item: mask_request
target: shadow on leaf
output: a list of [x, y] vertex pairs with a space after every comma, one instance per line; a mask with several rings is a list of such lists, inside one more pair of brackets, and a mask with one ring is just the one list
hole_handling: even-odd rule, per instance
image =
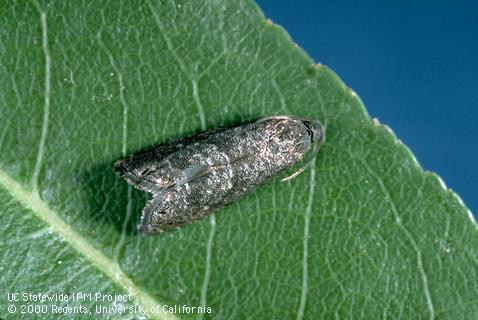
[[88, 212], [92, 215], [93, 221], [113, 225], [118, 233], [124, 233], [129, 236], [135, 235], [139, 235], [136, 227], [139, 221], [142, 209], [151, 195], [127, 185], [126, 181], [116, 175], [113, 168], [116, 160], [101, 164], [97, 165], [86, 171], [81, 177], [82, 189], [88, 200]]
[[[92, 223], [97, 222], [101, 224], [113, 225], [115, 230], [120, 234], [124, 234], [127, 236], [140, 236], [137, 230], [137, 226], [140, 219], [142, 210], [151, 195], [128, 185], [128, 183], [114, 172], [114, 163], [123, 156], [119, 155], [112, 160], [108, 160], [103, 163], [95, 165], [84, 172], [81, 176], [81, 188], [83, 195], [87, 200], [87, 211], [92, 217]], [[224, 123], [220, 128], [230, 128], [242, 124], [258, 120], [261, 117], [254, 117], [245, 121], [237, 117]], [[187, 137], [205, 131], [197, 130], [181, 136]], [[178, 137], [162, 142], [175, 141]], [[152, 147], [153, 143], [145, 148]]]

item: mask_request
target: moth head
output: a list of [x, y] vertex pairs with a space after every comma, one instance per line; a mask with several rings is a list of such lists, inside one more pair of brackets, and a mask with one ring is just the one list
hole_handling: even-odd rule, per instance
[[292, 117], [293, 120], [300, 121], [305, 128], [309, 141], [307, 141], [307, 145], [312, 147], [311, 155], [308, 161], [306, 161], [304, 165], [294, 173], [287, 177], [282, 179], [281, 181], [287, 181], [294, 178], [302, 172], [312, 163], [316, 156], [319, 150], [320, 146], [325, 139], [325, 128], [319, 121], [301, 118]]
[[325, 129], [323, 125], [318, 121], [310, 120], [303, 120], [302, 122], [306, 128], [307, 131], [309, 135], [311, 142], [311, 143], [315, 143], [319, 144], [324, 140], [325, 136]]
[[303, 125], [305, 128], [309, 139], [310, 139], [309, 143], [319, 145], [325, 140], [325, 127], [318, 121], [300, 117], [284, 115], [275, 115], [277, 116], [272, 116], [261, 119], [257, 122], [269, 121], [272, 120], [279, 120], [279, 125], [283, 125], [288, 123], [293, 122]]

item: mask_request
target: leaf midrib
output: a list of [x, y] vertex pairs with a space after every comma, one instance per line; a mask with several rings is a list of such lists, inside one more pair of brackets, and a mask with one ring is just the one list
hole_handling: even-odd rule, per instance
[[46, 223], [51, 229], [54, 232], [64, 239], [68, 244], [87, 259], [92, 265], [96, 267], [110, 278], [115, 283], [124, 289], [133, 296], [138, 303], [145, 307], [146, 313], [149, 318], [163, 320], [167, 319], [169, 320], [178, 319], [174, 314], [160, 313], [156, 313], [151, 311], [153, 307], [162, 310], [158, 306], [165, 305], [137, 287], [134, 283], [122, 270], [119, 265], [90, 244], [87, 239], [82, 236], [63, 220], [59, 217], [58, 213], [53, 210], [39, 197], [37, 193], [27, 191], [21, 184], [16, 181], [0, 168], [0, 186], [11, 194], [13, 198], [23, 206], [31, 210], [35, 215]]

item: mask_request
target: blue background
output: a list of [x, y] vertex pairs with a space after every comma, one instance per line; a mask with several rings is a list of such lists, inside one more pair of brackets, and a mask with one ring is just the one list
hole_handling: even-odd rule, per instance
[[371, 116], [390, 126], [401, 140], [409, 146], [424, 169], [438, 173], [449, 188], [455, 190], [474, 214], [478, 218], [478, 200], [476, 196], [478, 185], [478, 31], [478, 1], [381, 1], [298, 1], [256, 0], [267, 17], [285, 28], [296, 43], [304, 49], [314, 60], [330, 67], [361, 97]]

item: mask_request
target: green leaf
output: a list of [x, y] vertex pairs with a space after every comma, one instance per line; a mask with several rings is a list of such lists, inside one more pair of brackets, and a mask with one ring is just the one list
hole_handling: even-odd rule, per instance
[[[8, 319], [40, 318], [63, 318], [68, 309], [54, 312], [54, 306], [72, 307], [70, 317], [80, 319], [102, 318], [123, 319], [140, 318], [132, 311], [95, 313], [97, 307], [145, 307], [148, 319], [199, 318], [233, 319], [402, 318], [476, 319], [478, 315], [478, 227], [464, 204], [436, 175], [422, 170], [409, 150], [388, 129], [370, 119], [357, 95], [343, 84], [329, 68], [314, 64], [281, 28], [267, 21], [252, 1], [124, 1], [120, 2], [56, 1], [2, 3], [0, 22], [0, 230], [4, 238], [0, 245], [0, 317]], [[327, 126], [327, 139], [312, 167], [295, 179], [284, 184], [276, 180], [201, 222], [155, 237], [140, 237], [135, 228], [147, 195], [130, 187], [113, 173], [112, 166], [116, 159], [147, 146], [210, 128], [243, 122], [274, 114], [291, 114], [320, 120]], [[21, 314], [22, 306], [36, 302], [12, 301], [10, 293], [69, 294], [69, 301], [45, 301], [47, 314]], [[154, 312], [154, 306], [209, 306], [212, 314]], [[95, 293], [131, 295], [131, 301], [95, 301]], [[82, 301], [71, 301], [74, 293], [93, 293]], [[81, 306], [94, 315], [78, 313]], [[9, 304], [18, 310], [10, 314]]]

